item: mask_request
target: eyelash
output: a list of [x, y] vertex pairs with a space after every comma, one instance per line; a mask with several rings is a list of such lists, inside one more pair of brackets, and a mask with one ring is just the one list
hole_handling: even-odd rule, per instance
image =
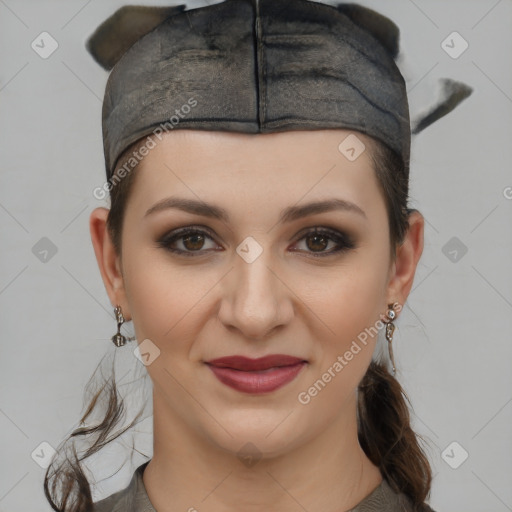
[[[311, 235], [317, 234], [325, 237], [337, 244], [336, 248], [326, 252], [322, 252], [306, 251], [316, 258], [326, 257], [334, 254], [350, 250], [354, 248], [355, 244], [351, 237], [341, 232], [326, 228], [314, 228], [304, 233], [295, 243], [299, 242]], [[201, 234], [213, 240], [213, 235], [208, 231], [201, 229], [190, 227], [186, 227], [175, 232], [166, 234], [157, 241], [158, 246], [168, 251], [187, 257], [196, 257], [201, 255], [206, 250], [186, 251], [170, 247], [174, 242], [179, 240], [188, 235]], [[299, 250], [295, 252], [303, 252]]]

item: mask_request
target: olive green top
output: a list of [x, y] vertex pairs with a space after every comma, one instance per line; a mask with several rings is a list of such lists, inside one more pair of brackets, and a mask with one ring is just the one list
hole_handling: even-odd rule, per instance
[[[115, 493], [108, 497], [94, 504], [93, 512], [156, 512], [148, 497], [143, 481], [142, 475], [145, 468], [150, 461], [147, 461], [136, 469], [128, 486], [124, 489]], [[348, 512], [412, 512], [413, 510], [411, 503], [405, 495], [395, 493], [384, 479], [379, 486], [375, 489], [358, 504]], [[434, 512], [428, 505], [424, 504], [420, 512]]]

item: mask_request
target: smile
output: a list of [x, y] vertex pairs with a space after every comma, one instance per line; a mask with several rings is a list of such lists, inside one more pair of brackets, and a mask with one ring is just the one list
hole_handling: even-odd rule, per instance
[[305, 360], [290, 356], [278, 355], [272, 355], [257, 359], [252, 359], [241, 356], [232, 356], [213, 360], [206, 363], [218, 380], [224, 384], [238, 391], [252, 394], [272, 392], [292, 381], [307, 363]]

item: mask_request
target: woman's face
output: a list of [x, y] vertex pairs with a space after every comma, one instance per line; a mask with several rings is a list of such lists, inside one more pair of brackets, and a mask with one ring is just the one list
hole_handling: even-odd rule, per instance
[[[295, 131], [260, 135], [186, 130], [167, 133], [141, 162], [127, 205], [122, 236], [122, 298], [117, 295], [127, 318], [131, 318], [152, 380], [157, 404], [167, 418], [196, 434], [198, 438], [234, 452], [250, 441], [263, 453], [278, 455], [330, 428], [355, 422], [356, 389], [370, 362], [376, 340], [367, 330], [378, 325], [389, 301], [399, 298], [390, 294], [389, 279], [391, 268], [388, 217], [369, 154], [368, 139], [358, 135], [367, 147], [354, 161], [351, 151], [340, 152], [339, 146], [351, 132], [342, 130]], [[305, 363], [263, 374], [233, 369], [215, 370], [208, 361], [236, 355], [254, 359], [273, 354], [292, 356]], [[192, 234], [181, 233], [184, 228], [195, 230]]]

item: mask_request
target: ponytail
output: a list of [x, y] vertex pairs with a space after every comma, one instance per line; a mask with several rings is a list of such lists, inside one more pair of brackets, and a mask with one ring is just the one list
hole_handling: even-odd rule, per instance
[[[130, 423], [119, 429], [125, 419], [127, 410], [125, 397], [146, 391], [137, 378], [130, 383], [134, 387], [127, 390], [124, 397], [116, 383], [115, 361], [118, 351], [114, 350], [105, 355], [112, 356], [110, 375], [106, 378], [101, 370], [102, 379], [98, 379], [97, 372], [102, 369], [103, 362], [111, 357], [104, 357], [91, 377], [86, 387], [86, 392], [88, 405], [80, 421], [80, 425], [86, 425], [87, 420], [93, 421], [93, 416], [99, 417], [96, 425], [76, 427], [60, 444], [55, 455], [46, 471], [44, 479], [44, 494], [52, 509], [57, 512], [91, 512], [94, 508], [93, 498], [89, 481], [83, 466], [87, 459], [118, 438], [140, 421], [149, 400], [143, 399], [143, 405]], [[147, 376], [143, 366], [138, 364], [138, 370]], [[134, 452], [136, 447], [132, 446]]]
[[400, 384], [387, 370], [382, 364], [372, 361], [358, 388], [358, 435], [360, 444], [367, 456], [379, 469], [383, 477], [397, 493], [403, 493], [412, 500], [415, 510], [419, 509], [429, 495], [432, 478], [432, 472], [429, 462], [418, 441], [419, 436], [411, 429], [408, 405], [409, 400]]

